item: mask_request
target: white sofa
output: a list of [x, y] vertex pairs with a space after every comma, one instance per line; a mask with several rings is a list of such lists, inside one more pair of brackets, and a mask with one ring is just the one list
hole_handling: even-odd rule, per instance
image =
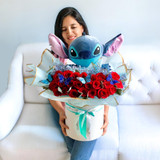
[[[119, 99], [120, 106], [114, 107], [110, 107], [109, 112], [109, 123], [106, 135], [99, 138], [96, 144], [91, 160], [160, 160], [160, 51], [154, 47], [144, 46], [126, 46], [122, 45], [120, 52], [123, 56], [126, 63], [133, 69], [132, 74], [132, 79], [129, 90]], [[68, 160], [70, 156], [67, 150], [63, 137], [55, 119], [54, 111], [47, 99], [39, 96], [40, 89], [24, 84], [24, 77], [29, 76], [26, 65], [27, 63], [37, 64], [40, 62], [41, 54], [45, 48], [50, 48], [47, 43], [38, 43], [34, 44], [25, 44], [18, 47], [10, 67], [8, 87], [6, 91], [0, 98], [0, 160]]]

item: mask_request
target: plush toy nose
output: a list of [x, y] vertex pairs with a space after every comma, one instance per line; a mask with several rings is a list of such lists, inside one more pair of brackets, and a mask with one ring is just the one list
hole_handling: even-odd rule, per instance
[[91, 54], [90, 51], [86, 51], [88, 50], [79, 52], [79, 56], [81, 59], [85, 59], [90, 58]]

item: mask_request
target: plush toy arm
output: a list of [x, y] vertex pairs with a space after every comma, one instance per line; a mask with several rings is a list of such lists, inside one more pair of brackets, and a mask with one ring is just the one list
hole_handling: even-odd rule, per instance
[[123, 37], [122, 34], [120, 34], [118, 35], [104, 45], [104, 50], [103, 55], [106, 56], [111, 56], [116, 52], [117, 52], [123, 41]]
[[48, 37], [49, 41], [49, 43], [51, 46], [51, 50], [57, 55], [62, 58], [68, 58], [68, 50], [65, 46], [65, 45], [58, 37], [51, 33], [50, 33]]

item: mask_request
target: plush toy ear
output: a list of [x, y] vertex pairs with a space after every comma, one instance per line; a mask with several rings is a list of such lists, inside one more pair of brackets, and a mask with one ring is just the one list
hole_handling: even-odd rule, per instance
[[118, 35], [104, 45], [104, 50], [103, 55], [106, 56], [111, 56], [116, 52], [117, 52], [123, 41], [123, 37], [122, 34], [120, 34]]
[[57, 55], [62, 58], [68, 58], [68, 50], [65, 45], [58, 37], [51, 33], [50, 33], [48, 37], [49, 41], [49, 43], [51, 46], [51, 50]]

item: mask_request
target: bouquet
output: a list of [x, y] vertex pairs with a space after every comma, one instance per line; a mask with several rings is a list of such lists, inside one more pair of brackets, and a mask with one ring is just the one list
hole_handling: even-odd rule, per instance
[[[85, 65], [67, 64], [62, 63], [62, 61], [57, 58], [47, 49], [43, 51], [41, 63], [37, 67], [33, 65], [28, 65], [32, 70], [33, 77], [25, 78], [25, 82], [30, 85], [34, 85], [39, 86], [44, 88], [40, 95], [49, 99], [55, 100], [57, 101], [66, 102], [66, 106], [65, 108], [67, 119], [66, 123], [68, 123], [70, 129], [66, 132], [71, 138], [79, 140], [91, 140], [96, 138], [102, 135], [103, 130], [99, 130], [103, 124], [103, 113], [104, 111], [103, 106], [104, 104], [112, 106], [116, 106], [118, 103], [116, 98], [124, 93], [124, 91], [128, 88], [131, 76], [131, 70], [127, 68], [121, 55], [117, 52], [110, 56], [100, 56], [96, 62], [91, 62], [86, 68], [86, 62]], [[71, 43], [71, 47], [73, 47]]]

